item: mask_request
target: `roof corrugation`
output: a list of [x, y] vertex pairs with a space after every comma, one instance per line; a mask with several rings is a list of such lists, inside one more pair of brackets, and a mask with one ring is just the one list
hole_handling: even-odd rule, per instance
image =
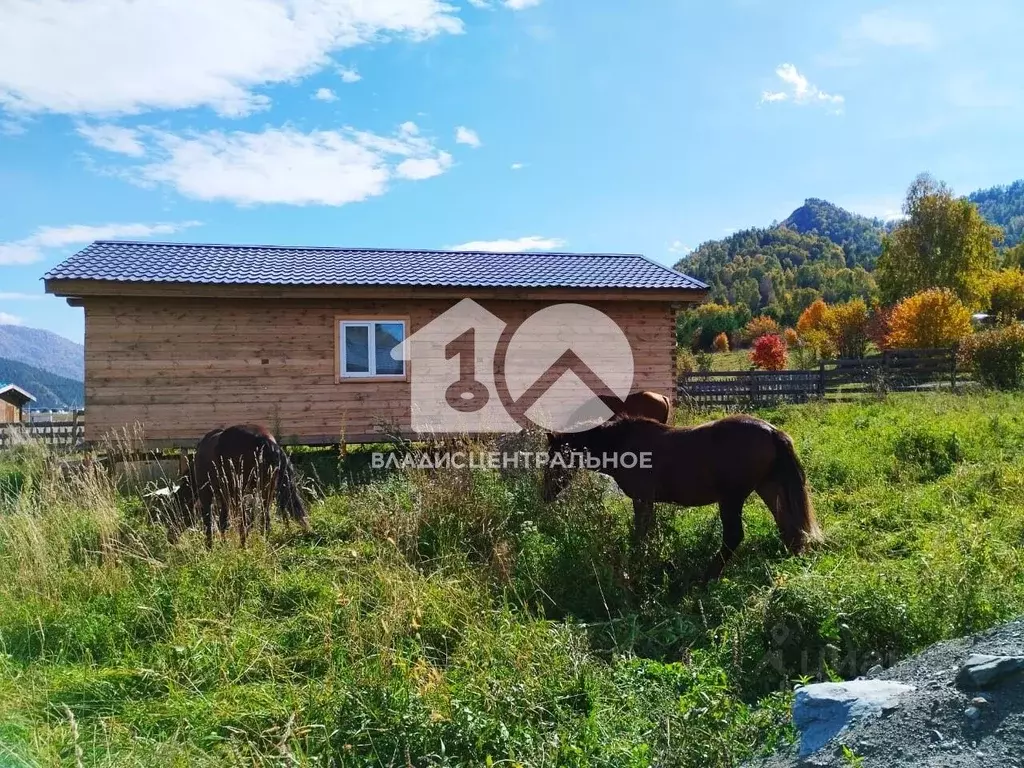
[[232, 284], [307, 285], [375, 285], [465, 287], [541, 287], [706, 290], [706, 284], [636, 254], [485, 252], [166, 243], [119, 241], [96, 241], [48, 272], [43, 279], [105, 280], [123, 282], [155, 282]]

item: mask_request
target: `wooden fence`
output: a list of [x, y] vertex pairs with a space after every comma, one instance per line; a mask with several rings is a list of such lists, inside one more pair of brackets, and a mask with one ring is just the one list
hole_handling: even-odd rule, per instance
[[747, 406], [760, 406], [778, 403], [802, 403], [814, 399], [843, 400], [894, 391], [913, 391], [948, 387], [954, 390], [970, 378], [968, 373], [957, 368], [956, 351], [952, 349], [922, 349], [918, 350], [889, 350], [880, 355], [865, 358], [824, 361], [813, 370], [697, 372], [680, 375], [677, 389], [678, 403], [704, 407], [740, 405]]
[[8, 447], [21, 439], [34, 440], [55, 448], [72, 450], [80, 446], [84, 438], [84, 411], [77, 411], [70, 414], [71, 418], [59, 421], [24, 422], [17, 423], [0, 424], [0, 449]]

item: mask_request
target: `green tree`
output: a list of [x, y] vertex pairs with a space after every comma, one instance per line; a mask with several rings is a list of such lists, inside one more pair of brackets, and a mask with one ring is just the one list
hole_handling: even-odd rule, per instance
[[945, 184], [937, 182], [926, 174], [921, 174], [909, 187], [903, 210], [907, 217], [892, 233], [883, 237], [882, 253], [878, 261], [877, 280], [883, 299], [890, 303], [930, 288], [948, 288], [969, 306], [977, 306], [984, 296], [984, 278], [996, 261], [995, 243], [1002, 240], [1002, 230], [984, 220], [975, 205], [963, 198], [956, 198]]

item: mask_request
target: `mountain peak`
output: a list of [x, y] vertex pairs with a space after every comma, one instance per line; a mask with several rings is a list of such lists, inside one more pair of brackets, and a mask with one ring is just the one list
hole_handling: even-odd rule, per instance
[[22, 363], [58, 376], [79, 381], [84, 380], [84, 346], [49, 331], [17, 325], [0, 325], [0, 358]]

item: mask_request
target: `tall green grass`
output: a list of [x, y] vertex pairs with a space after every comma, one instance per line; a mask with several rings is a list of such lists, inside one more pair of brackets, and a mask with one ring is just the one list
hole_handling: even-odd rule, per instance
[[[537, 473], [475, 471], [366, 473], [321, 452], [295, 457], [319, 492], [310, 537], [276, 527], [269, 541], [253, 535], [244, 551], [232, 540], [207, 552], [198, 531], [172, 545], [137, 498], [120, 492], [104, 473], [65, 476], [36, 445], [0, 456], [0, 765], [320, 765], [727, 766], [793, 738], [786, 714], [793, 682], [801, 678], [851, 677], [937, 640], [983, 628], [1024, 611], [1024, 396], [913, 396], [861, 404], [791, 407], [760, 414], [791, 433], [806, 468], [827, 544], [806, 558], [788, 557], [766, 508], [752, 500], [745, 511], [747, 539], [720, 582], [701, 590], [696, 582], [719, 541], [714, 510], [660, 507], [654, 560], [642, 575], [627, 567], [631, 505], [597, 476], [583, 472], [555, 505], [540, 502]], [[683, 414], [691, 422], [711, 415]]]

